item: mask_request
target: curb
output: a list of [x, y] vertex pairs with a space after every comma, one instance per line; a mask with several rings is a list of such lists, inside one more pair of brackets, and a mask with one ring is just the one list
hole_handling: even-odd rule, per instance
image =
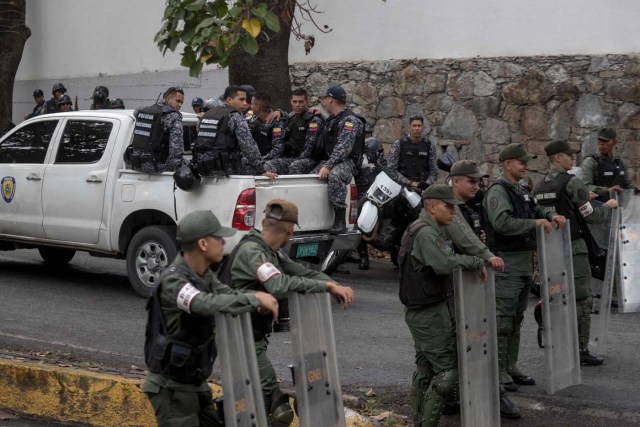
[[[106, 374], [75, 368], [62, 367], [22, 360], [0, 360], [0, 408], [23, 414], [62, 422], [86, 424], [97, 427], [124, 426], [133, 427], [155, 427], [156, 423], [153, 410], [145, 394], [141, 392], [142, 379], [128, 379], [118, 375]], [[345, 408], [345, 416], [348, 427], [368, 427], [373, 426], [369, 420], [352, 410]], [[222, 388], [215, 384], [210, 384], [215, 398], [222, 394]], [[291, 427], [298, 427], [297, 417]]]

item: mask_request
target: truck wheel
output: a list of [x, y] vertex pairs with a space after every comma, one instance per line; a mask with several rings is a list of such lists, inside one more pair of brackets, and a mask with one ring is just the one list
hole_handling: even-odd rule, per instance
[[148, 297], [150, 293], [159, 283], [159, 277], [162, 270], [168, 266], [174, 259], [178, 253], [177, 242], [175, 238], [175, 227], [163, 226], [149, 226], [144, 228], [134, 235], [128, 247], [126, 261], [128, 278], [134, 290], [142, 297]]
[[40, 255], [43, 259], [46, 264], [52, 266], [63, 266], [69, 263], [73, 258], [76, 252], [75, 250], [69, 249], [46, 247], [42, 247], [38, 249]]
[[349, 250], [337, 250], [335, 251], [331, 251], [324, 260], [321, 265], [321, 271], [325, 274], [330, 275], [334, 273], [338, 268], [342, 264], [346, 261], [351, 251]]

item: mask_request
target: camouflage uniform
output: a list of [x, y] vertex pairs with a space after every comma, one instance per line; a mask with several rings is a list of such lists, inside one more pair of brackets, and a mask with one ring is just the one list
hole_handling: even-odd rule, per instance
[[[163, 133], [169, 134], [168, 151], [168, 156], [164, 164], [156, 164], [153, 160], [152, 153], [147, 151], [139, 151], [134, 148], [133, 155], [141, 159], [141, 166], [138, 170], [148, 173], [159, 173], [169, 171], [174, 171], [181, 167], [184, 163], [183, 157], [184, 149], [184, 145], [182, 116], [176, 109], [165, 114], [162, 121], [163, 125]], [[164, 106], [168, 104], [161, 100], [158, 105]]]
[[242, 165], [239, 170], [234, 171], [235, 174], [248, 175], [260, 175], [265, 172], [264, 165], [264, 161], [256, 143], [251, 134], [249, 126], [245, 118], [240, 114], [235, 114], [230, 114], [228, 123], [230, 131], [234, 133], [236, 137], [241, 155], [241, 159]]
[[[323, 122], [321, 117], [314, 115], [309, 122], [305, 124], [306, 129], [306, 136], [304, 146], [301, 154], [297, 157], [288, 157], [276, 158], [267, 162], [266, 169], [280, 174], [300, 174], [307, 173], [314, 168], [317, 162], [310, 158], [313, 149]], [[292, 122], [298, 115], [291, 113], [286, 120], [284, 141], [289, 144], [290, 133], [288, 129]]]
[[[401, 145], [402, 139], [393, 143], [387, 156], [388, 168], [398, 172], [399, 179], [396, 181], [402, 185], [409, 185], [413, 179], [420, 181], [417, 177], [406, 177], [402, 175], [398, 169], [400, 163]], [[438, 178], [437, 159], [437, 151], [435, 146], [432, 142], [429, 151], [428, 161], [429, 165], [428, 174], [425, 182], [430, 185], [435, 184]], [[423, 137], [423, 141], [429, 141], [427, 137]], [[404, 138], [410, 138], [409, 136]]]

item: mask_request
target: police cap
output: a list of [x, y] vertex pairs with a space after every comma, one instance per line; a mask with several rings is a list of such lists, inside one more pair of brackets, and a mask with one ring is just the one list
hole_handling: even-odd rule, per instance
[[204, 104], [204, 100], [203, 99], [199, 97], [194, 97], [191, 103], [192, 106], [201, 106]]
[[616, 132], [614, 129], [610, 128], [603, 128], [598, 131], [598, 137], [597, 135], [598, 140], [600, 140], [607, 141], [616, 139]]
[[178, 224], [176, 238], [179, 243], [191, 243], [208, 236], [227, 237], [233, 236], [237, 231], [232, 228], [222, 226], [214, 214], [208, 210], [199, 210], [187, 214]]
[[521, 143], [511, 143], [504, 147], [501, 151], [499, 155], [499, 160], [500, 162], [508, 160], [517, 160], [527, 162], [538, 157], [538, 156], [529, 154]]
[[489, 175], [484, 174], [480, 171], [479, 167], [474, 161], [468, 160], [461, 160], [454, 163], [451, 167], [450, 172], [451, 176], [465, 176], [473, 178], [485, 178]]
[[281, 221], [285, 221], [294, 223], [298, 225], [298, 208], [295, 204], [284, 199], [271, 199], [267, 204], [264, 212], [266, 218], [272, 218]]
[[563, 140], [556, 140], [551, 142], [545, 146], [545, 151], [548, 157], [560, 153], [565, 153], [570, 155], [578, 153], [581, 150], [573, 149], [567, 141]]
[[459, 205], [464, 203], [456, 198], [450, 186], [445, 184], [435, 184], [430, 186], [425, 190], [423, 191], [422, 196], [423, 199], [434, 199], [441, 200], [447, 203], [454, 205]]
[[325, 97], [331, 97], [340, 102], [344, 103], [347, 101], [347, 97], [346, 92], [342, 87], [338, 86], [333, 86], [328, 88], [325, 94]]
[[42, 90], [41, 89], [37, 89], [33, 92], [33, 96], [34, 98], [37, 97], [44, 96], [44, 94]]

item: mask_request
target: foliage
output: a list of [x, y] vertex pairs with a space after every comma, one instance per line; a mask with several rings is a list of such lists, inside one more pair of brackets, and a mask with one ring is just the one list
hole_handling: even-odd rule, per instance
[[292, 17], [279, 17], [269, 9], [267, 2], [244, 0], [229, 1], [225, 0], [167, 0], [162, 27], [155, 37], [155, 41], [164, 55], [168, 49], [174, 52], [180, 41], [184, 44], [181, 65], [189, 68], [191, 76], [195, 77], [199, 75], [204, 64], [218, 64], [223, 67], [229, 66], [231, 55], [236, 49], [242, 49], [252, 56], [259, 51], [258, 38], [261, 34], [268, 39], [267, 29], [276, 34], [280, 30], [280, 18], [285, 22], [290, 21]]

